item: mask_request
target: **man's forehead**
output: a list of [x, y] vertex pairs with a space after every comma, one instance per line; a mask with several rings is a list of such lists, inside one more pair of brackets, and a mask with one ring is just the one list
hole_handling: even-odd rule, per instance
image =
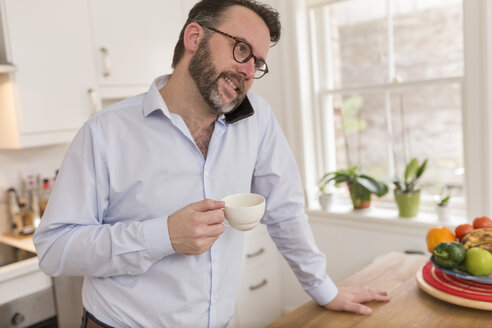
[[257, 54], [265, 57], [270, 47], [270, 36], [268, 27], [260, 16], [250, 9], [239, 5], [236, 5], [229, 8], [224, 12], [222, 21], [218, 28], [247, 42], [254, 48], [255, 52], [259, 52]]

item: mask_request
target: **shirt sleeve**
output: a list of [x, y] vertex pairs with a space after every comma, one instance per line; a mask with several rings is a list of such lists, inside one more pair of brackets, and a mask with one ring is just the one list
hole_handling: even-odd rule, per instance
[[337, 287], [326, 273], [326, 259], [316, 245], [305, 212], [304, 194], [297, 165], [279, 125], [269, 110], [266, 118], [262, 116], [261, 121], [266, 123], [261, 130], [263, 134], [253, 177], [252, 191], [263, 195], [266, 199], [266, 210], [262, 222], [266, 224], [270, 235], [279, 250], [290, 266], [300, 282], [304, 290], [320, 305], [324, 305], [330, 302], [338, 293]]
[[40, 225], [36, 231], [33, 238], [41, 269], [50, 276], [66, 275], [103, 277], [127, 274], [136, 274], [145, 272], [155, 262], [166, 256], [174, 253], [167, 229], [167, 217], [158, 217], [140, 221], [134, 220], [112, 224], [104, 224], [104, 218], [109, 204], [109, 176], [97, 128], [97, 115], [94, 115], [81, 129], [70, 146], [64, 159]]

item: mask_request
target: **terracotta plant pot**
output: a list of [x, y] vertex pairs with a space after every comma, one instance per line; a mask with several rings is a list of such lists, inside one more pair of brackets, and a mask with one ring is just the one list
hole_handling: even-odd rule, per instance
[[349, 189], [354, 209], [366, 209], [370, 207], [371, 203], [371, 194], [370, 192], [366, 192], [362, 194], [362, 197], [360, 197], [360, 190], [358, 196], [354, 189], [352, 184], [347, 184]]

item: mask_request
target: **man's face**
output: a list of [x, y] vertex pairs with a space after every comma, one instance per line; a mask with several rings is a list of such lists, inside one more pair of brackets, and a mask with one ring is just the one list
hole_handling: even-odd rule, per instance
[[[198, 90], [204, 99], [210, 106], [214, 113], [219, 114], [225, 114], [236, 108], [244, 99], [247, 92], [243, 77], [239, 74], [229, 70], [219, 72], [212, 58], [209, 41], [205, 37], [200, 44], [198, 49], [192, 58], [188, 69], [191, 76], [195, 82]], [[223, 79], [227, 82], [231, 88], [222, 88], [226, 94], [224, 98], [219, 90], [219, 80]]]
[[[234, 59], [233, 52], [235, 41], [223, 35], [214, 32], [205, 36], [190, 61], [188, 70], [204, 100], [208, 103], [213, 112], [217, 114], [225, 114], [235, 109], [244, 99], [254, 80], [255, 66], [253, 57], [246, 63], [239, 63]], [[262, 59], [266, 58], [270, 45], [269, 30], [263, 20], [251, 10], [241, 6], [232, 6], [223, 14], [225, 18], [223, 23], [216, 28], [224, 32], [244, 40], [251, 45], [255, 56]]]

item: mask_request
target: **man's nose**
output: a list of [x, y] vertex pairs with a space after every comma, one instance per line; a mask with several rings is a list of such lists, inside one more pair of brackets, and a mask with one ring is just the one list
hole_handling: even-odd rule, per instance
[[238, 72], [244, 75], [247, 79], [253, 79], [256, 71], [255, 66], [255, 58], [253, 57], [251, 57], [247, 62], [238, 64]]

